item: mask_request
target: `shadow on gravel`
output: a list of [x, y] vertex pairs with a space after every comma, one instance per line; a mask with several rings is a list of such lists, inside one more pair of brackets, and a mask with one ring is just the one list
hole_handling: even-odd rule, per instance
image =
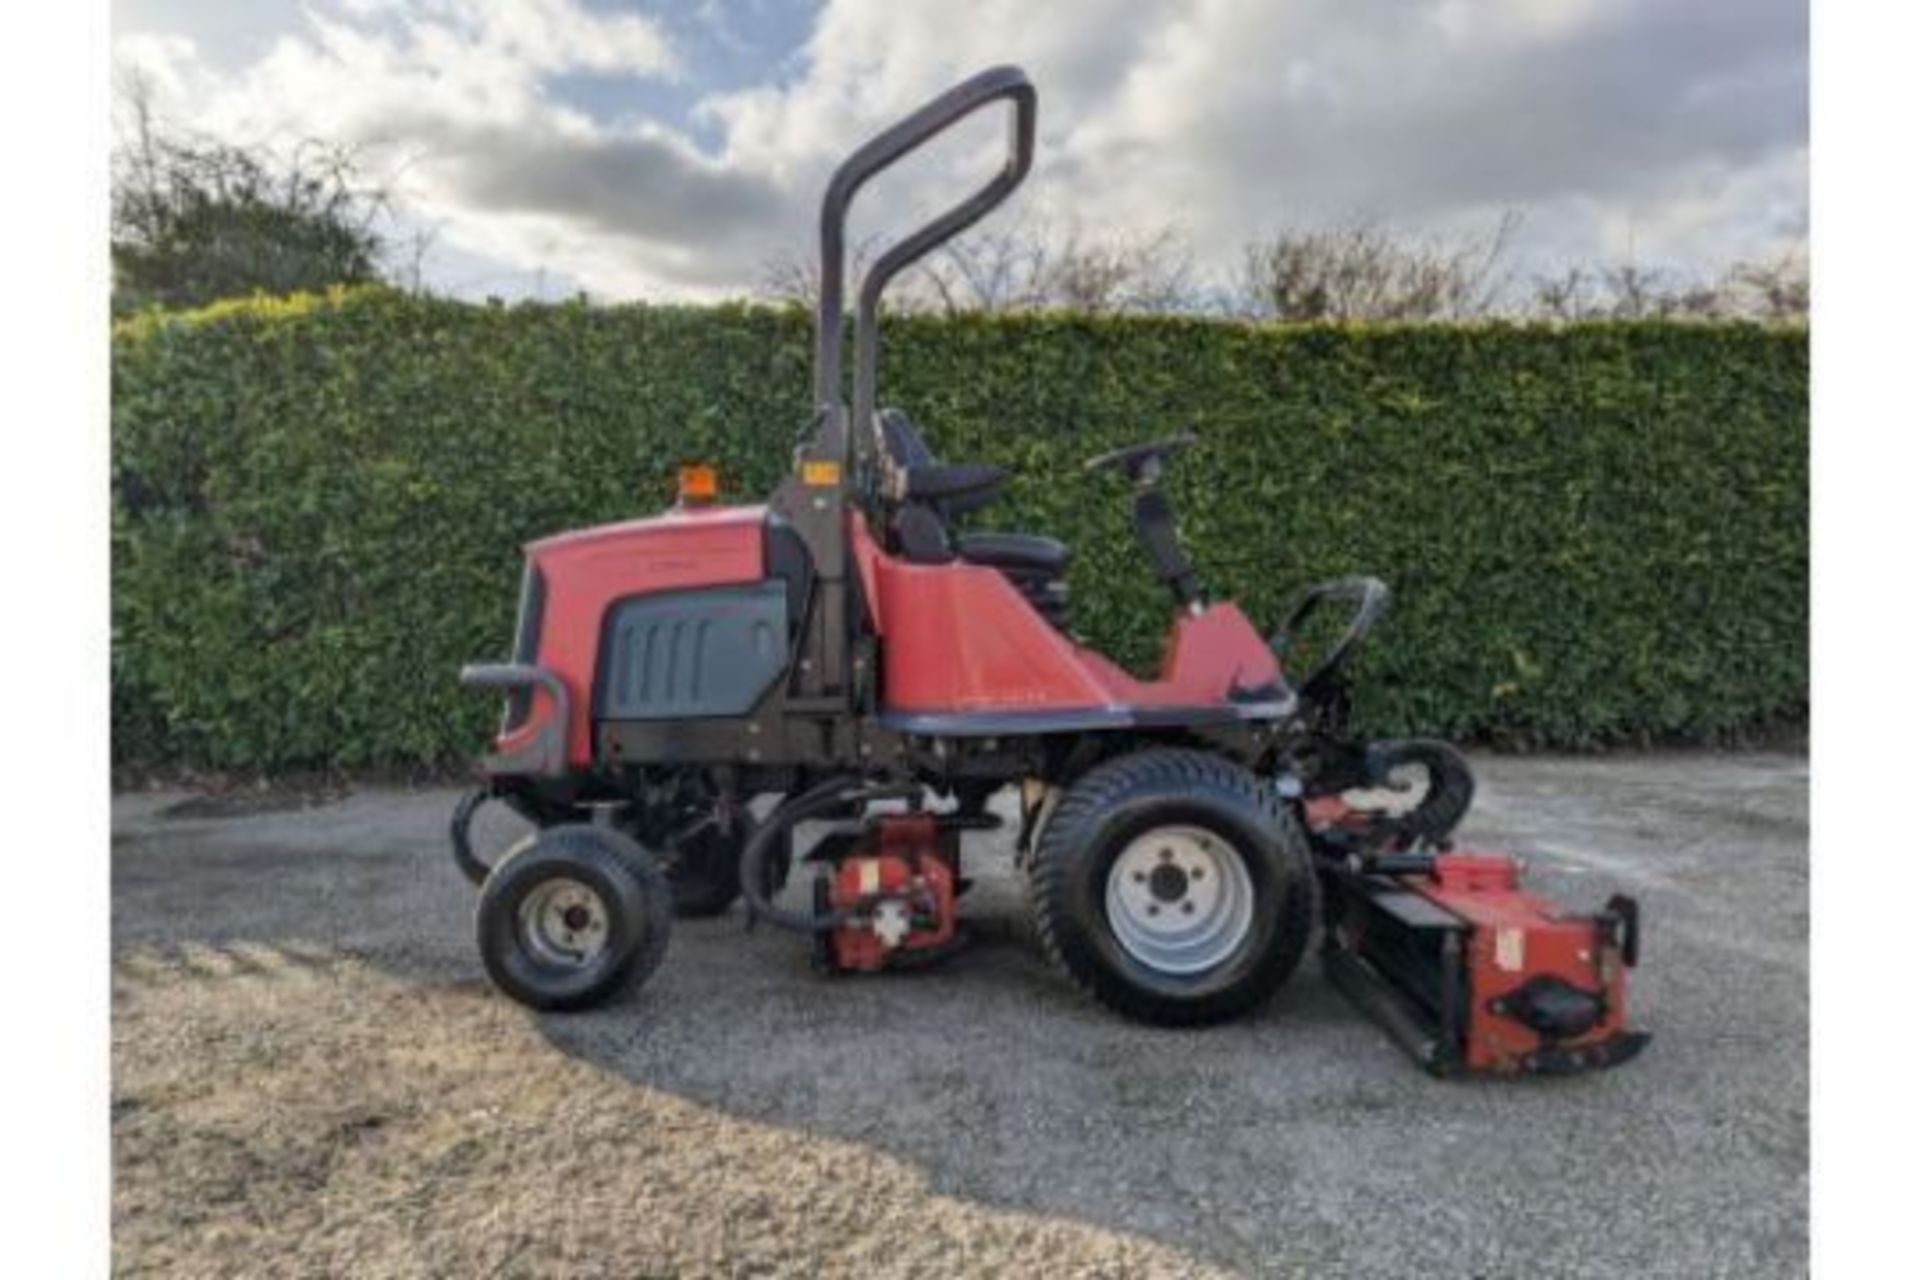
[[[1638, 997], [1656, 1045], [1631, 1069], [1573, 1081], [1443, 1085], [1420, 1074], [1325, 984], [1312, 958], [1266, 1011], [1234, 1025], [1190, 1033], [1136, 1027], [1091, 1006], [1046, 966], [1028, 935], [1023, 894], [1004, 854], [973, 859], [977, 886], [964, 903], [973, 945], [928, 972], [828, 978], [810, 970], [804, 938], [768, 928], [745, 931], [741, 917], [678, 922], [666, 962], [647, 988], [606, 1009], [568, 1016], [523, 1015], [555, 1049], [611, 1075], [741, 1118], [862, 1144], [916, 1165], [939, 1194], [1129, 1231], [1233, 1268], [1377, 1274], [1699, 1273], [1792, 1274], [1805, 1266], [1805, 943], [1795, 969], [1793, 935], [1804, 937], [1804, 824], [1756, 838], [1751, 807], [1739, 806], [1729, 842], [1772, 902], [1691, 899], [1656, 863], [1639, 889], [1654, 925]], [[150, 822], [115, 851], [114, 945], [160, 953], [299, 939], [373, 963], [431, 1001], [486, 989], [470, 936], [472, 893], [446, 857], [442, 834], [450, 793], [360, 797], [332, 809], [219, 822]], [[1571, 829], [1631, 872], [1644, 863], [1620, 824], [1661, 822], [1642, 786], [1628, 815], [1607, 795], [1562, 796]], [[1678, 804], [1663, 836], [1713, 864], [1697, 797]], [[1580, 901], [1606, 877], [1543, 866], [1547, 886]], [[1529, 775], [1516, 790], [1537, 808], [1551, 785]]]

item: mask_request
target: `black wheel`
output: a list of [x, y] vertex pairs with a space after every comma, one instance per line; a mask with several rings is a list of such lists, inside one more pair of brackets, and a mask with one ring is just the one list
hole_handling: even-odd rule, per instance
[[1385, 820], [1385, 825], [1394, 839], [1405, 846], [1418, 842], [1440, 842], [1449, 838], [1471, 808], [1476, 789], [1475, 778], [1465, 758], [1451, 744], [1433, 740], [1388, 740], [1373, 744], [1367, 750], [1375, 771], [1397, 781], [1406, 772], [1416, 776], [1421, 794], [1416, 805]]
[[482, 959], [494, 985], [519, 1002], [540, 1010], [571, 1010], [590, 1006], [648, 978], [664, 955], [671, 929], [670, 893], [661, 869], [629, 837], [609, 828], [576, 824], [549, 827], [524, 839], [497, 862], [481, 887], [476, 930]]
[[1305, 952], [1317, 913], [1318, 886], [1305, 836], [1293, 814], [1254, 775], [1222, 758], [1195, 750], [1154, 748], [1119, 757], [1093, 768], [1066, 791], [1039, 838], [1031, 880], [1037, 931], [1048, 954], [1075, 982], [1103, 1004], [1131, 1018], [1163, 1025], [1199, 1025], [1231, 1019], [1265, 1000], [1291, 975]]
[[[746, 812], [739, 812], [731, 833], [722, 833], [717, 826], [706, 826], [681, 842], [677, 849], [659, 856], [670, 888], [674, 915], [683, 918], [705, 918], [725, 913], [741, 894], [740, 865], [741, 854], [758, 825]], [[772, 855], [769, 868], [775, 893], [785, 883], [791, 862], [791, 836], [789, 832]]]
[[710, 825], [682, 843], [678, 850], [662, 860], [671, 894], [674, 915], [683, 918], [704, 918], [723, 914], [740, 895], [740, 854], [751, 833], [751, 822], [743, 813], [730, 834]]

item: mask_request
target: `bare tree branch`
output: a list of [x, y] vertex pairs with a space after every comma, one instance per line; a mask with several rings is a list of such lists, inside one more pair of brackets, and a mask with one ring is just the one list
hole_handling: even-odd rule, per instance
[[1486, 315], [1495, 310], [1505, 282], [1501, 267], [1519, 216], [1509, 212], [1485, 238], [1456, 241], [1406, 239], [1369, 222], [1324, 229], [1282, 231], [1246, 247], [1236, 293], [1237, 309], [1252, 316], [1291, 321], [1385, 321], [1464, 320]]
[[317, 140], [305, 140], [283, 156], [204, 139], [160, 120], [149, 80], [128, 72], [118, 82], [117, 135], [112, 164], [112, 248], [116, 310], [145, 305], [195, 305], [218, 298], [260, 291], [280, 293], [377, 280], [385, 244], [375, 224], [390, 211], [385, 193], [361, 183], [353, 150]]

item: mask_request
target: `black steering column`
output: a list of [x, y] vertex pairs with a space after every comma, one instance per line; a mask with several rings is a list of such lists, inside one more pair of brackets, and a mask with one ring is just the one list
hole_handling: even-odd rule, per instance
[[1112, 470], [1122, 473], [1134, 485], [1133, 517], [1135, 529], [1158, 576], [1165, 582], [1182, 607], [1197, 613], [1203, 606], [1197, 572], [1179, 540], [1174, 514], [1161, 485], [1167, 460], [1196, 441], [1193, 434], [1183, 434], [1104, 453], [1086, 461], [1086, 470]]

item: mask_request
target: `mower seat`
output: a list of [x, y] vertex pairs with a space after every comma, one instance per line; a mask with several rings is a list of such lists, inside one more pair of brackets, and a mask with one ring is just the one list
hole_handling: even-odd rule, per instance
[[1070, 559], [1070, 549], [1059, 540], [1041, 535], [994, 532], [961, 533], [952, 542], [960, 558], [968, 562], [1011, 570], [1056, 575], [1064, 573]]
[[888, 408], [875, 415], [885, 467], [891, 469], [897, 495], [886, 525], [893, 548], [911, 563], [944, 564], [955, 560], [996, 569], [1053, 625], [1066, 632], [1068, 546], [1058, 540], [1040, 535], [996, 532], [954, 532], [949, 521], [993, 500], [1007, 476], [1005, 469], [983, 464], [944, 464], [933, 453], [904, 411]]

